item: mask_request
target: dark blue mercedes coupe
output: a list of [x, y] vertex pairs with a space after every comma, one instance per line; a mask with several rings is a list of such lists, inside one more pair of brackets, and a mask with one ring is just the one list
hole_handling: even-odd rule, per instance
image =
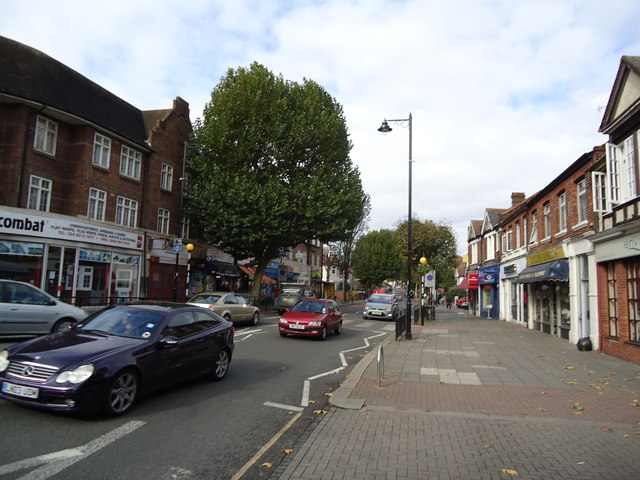
[[0, 353], [0, 397], [18, 404], [60, 411], [92, 411], [101, 412], [108, 416], [117, 416], [128, 412], [141, 395], [197, 377], [207, 376], [214, 380], [221, 380], [227, 375], [234, 348], [234, 329], [232, 324], [213, 312], [198, 306], [174, 303], [137, 303], [117, 305], [105, 308], [67, 330], [32, 339], [10, 347]]

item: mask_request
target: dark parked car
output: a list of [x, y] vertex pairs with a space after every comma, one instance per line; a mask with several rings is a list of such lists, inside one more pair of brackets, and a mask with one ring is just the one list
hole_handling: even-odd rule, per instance
[[214, 380], [221, 380], [227, 374], [234, 347], [234, 330], [232, 324], [216, 314], [198, 306], [170, 303], [137, 303], [108, 307], [68, 330], [29, 340], [8, 348], [0, 353], [0, 397], [18, 404], [62, 411], [101, 411], [110, 417], [126, 413], [141, 395], [165, 387], [199, 376], [207, 376]]
[[328, 331], [332, 331], [338, 336], [342, 331], [342, 314], [336, 302], [332, 300], [308, 298], [303, 298], [296, 303], [293, 307], [280, 318], [279, 323], [279, 334], [284, 337], [288, 335], [314, 336], [324, 340], [326, 339]]

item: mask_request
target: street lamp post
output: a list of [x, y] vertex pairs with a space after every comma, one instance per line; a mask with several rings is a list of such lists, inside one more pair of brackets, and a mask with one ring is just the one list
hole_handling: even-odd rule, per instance
[[394, 119], [384, 120], [378, 130], [383, 133], [391, 132], [392, 128], [388, 126], [388, 121], [395, 122], [408, 122], [409, 132], [409, 159], [408, 182], [408, 245], [407, 268], [408, 285], [407, 286], [406, 323], [406, 327], [405, 338], [409, 340], [412, 339], [411, 326], [411, 320], [412, 314], [411, 305], [411, 296], [412, 292], [411, 285], [412, 246], [412, 114], [410, 113], [408, 119]]
[[185, 247], [188, 252], [187, 269], [186, 281], [185, 292], [185, 302], [189, 300], [189, 294], [190, 272], [190, 265], [191, 253], [194, 248], [195, 248], [193, 244], [189, 243]]

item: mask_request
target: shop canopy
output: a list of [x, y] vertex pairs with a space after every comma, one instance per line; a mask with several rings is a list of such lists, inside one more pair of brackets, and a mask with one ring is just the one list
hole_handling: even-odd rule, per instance
[[568, 277], [569, 269], [568, 260], [564, 259], [560, 259], [552, 262], [549, 262], [525, 268], [517, 277], [516, 281], [519, 283], [529, 283], [545, 281], [568, 281]]
[[[249, 276], [250, 279], [254, 279], [253, 278], [255, 274], [256, 270], [254, 267], [247, 267], [242, 265], [238, 265], [238, 269]], [[265, 285], [272, 284], [277, 284], [277, 281], [268, 276], [264, 274], [263, 274], [261, 282], [261, 284]]]
[[476, 273], [470, 273], [466, 275], [458, 286], [458, 288], [463, 289], [474, 289], [478, 288], [478, 274]]

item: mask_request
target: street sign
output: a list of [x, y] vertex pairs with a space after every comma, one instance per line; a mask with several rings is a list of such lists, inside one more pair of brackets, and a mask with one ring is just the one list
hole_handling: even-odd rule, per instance
[[425, 275], [425, 281], [424, 286], [430, 288], [435, 288], [436, 281], [435, 276], [435, 272], [436, 271], [432, 270]]
[[174, 238], [173, 241], [173, 253], [178, 254], [180, 254], [182, 250], [182, 238]]

